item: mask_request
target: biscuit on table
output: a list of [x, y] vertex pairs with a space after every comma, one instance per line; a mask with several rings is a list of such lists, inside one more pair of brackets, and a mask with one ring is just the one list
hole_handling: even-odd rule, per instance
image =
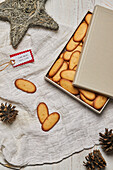
[[15, 82], [15, 86], [19, 89], [25, 92], [30, 93], [34, 93], [36, 90], [36, 86], [31, 82], [27, 80], [23, 79], [17, 79]]
[[41, 104], [40, 102], [37, 108], [37, 113], [40, 123], [42, 124], [49, 115], [49, 113], [47, 105], [45, 103], [41, 102]]
[[53, 113], [51, 113], [45, 120], [42, 125], [42, 130], [44, 131], [48, 131], [53, 128], [58, 121], [59, 121], [60, 117], [59, 113], [55, 112]]

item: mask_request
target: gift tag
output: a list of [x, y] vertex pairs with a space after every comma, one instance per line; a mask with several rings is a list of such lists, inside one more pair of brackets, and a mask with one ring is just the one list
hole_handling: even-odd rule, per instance
[[34, 62], [34, 60], [33, 55], [31, 50], [25, 50], [27, 51], [23, 51], [15, 54], [10, 55], [11, 61], [14, 61], [13, 66], [14, 67], [20, 66], [26, 64]]

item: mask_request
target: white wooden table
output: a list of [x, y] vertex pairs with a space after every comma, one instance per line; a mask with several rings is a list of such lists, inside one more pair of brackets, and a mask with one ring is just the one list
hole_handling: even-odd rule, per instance
[[[48, 0], [46, 4], [46, 8], [49, 14], [59, 23], [65, 24], [76, 27], [79, 23], [88, 10], [92, 11], [95, 5], [98, 4], [113, 9], [113, 0]], [[83, 161], [85, 160], [85, 156], [90, 152], [93, 150], [93, 149], [88, 149], [90, 150], [85, 150], [79, 153], [77, 153], [71, 156], [56, 164], [48, 164], [40, 166], [34, 166], [30, 167], [22, 168], [22, 170], [84, 170], [87, 168], [83, 167]], [[107, 166], [106, 170], [113, 170], [113, 163], [112, 158], [113, 160], [113, 155], [106, 155], [102, 150], [102, 153], [104, 157], [107, 162], [108, 166]], [[4, 167], [0, 165], [0, 170], [5, 170], [8, 169]], [[93, 148], [96, 149], [101, 148], [96, 146]], [[1, 154], [0, 156], [0, 162], [2, 159]]]

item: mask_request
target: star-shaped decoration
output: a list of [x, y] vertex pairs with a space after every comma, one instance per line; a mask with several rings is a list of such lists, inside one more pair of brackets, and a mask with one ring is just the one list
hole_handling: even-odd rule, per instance
[[0, 19], [9, 21], [11, 25], [11, 30], [10, 34], [12, 46], [16, 49], [18, 45], [24, 36], [29, 27], [34, 26], [42, 26], [51, 29], [56, 30], [59, 28], [57, 23], [46, 13], [45, 8], [45, 4], [47, 0], [7, 0], [1, 3], [0, 4]]

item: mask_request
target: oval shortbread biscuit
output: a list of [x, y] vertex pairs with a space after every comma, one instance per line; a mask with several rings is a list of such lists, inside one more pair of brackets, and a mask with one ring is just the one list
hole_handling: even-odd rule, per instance
[[42, 124], [49, 115], [48, 107], [47, 106], [45, 103], [41, 102], [38, 106], [37, 109], [37, 113], [40, 123]]
[[69, 51], [73, 51], [79, 44], [79, 42], [75, 42], [73, 39], [73, 36], [70, 41], [68, 43], [66, 47], [66, 50]]
[[84, 43], [86, 37], [84, 37], [82, 41]]
[[61, 79], [60, 74], [62, 71], [67, 69], [68, 67], [68, 65], [65, 61], [59, 70], [55, 75], [53, 78], [53, 81], [57, 82]]
[[81, 52], [82, 50], [82, 46], [80, 45], [78, 46], [76, 46], [78, 47], [74, 50], [70, 52], [69, 51], [65, 51], [63, 56], [64, 60], [69, 61], [71, 56], [73, 52], [77, 51]]
[[86, 15], [85, 20], [87, 24], [89, 24], [91, 20], [92, 14], [91, 15], [90, 13]]
[[76, 65], [77, 67], [78, 61], [79, 63], [80, 52], [78, 51], [74, 51], [76, 52], [72, 53], [69, 64], [69, 69], [73, 69]]
[[62, 65], [64, 60], [61, 58], [59, 58], [52, 67], [50, 71], [49, 72], [49, 77], [53, 77], [55, 75]]
[[97, 110], [102, 108], [107, 101], [107, 97], [106, 97], [99, 95], [99, 97], [98, 95], [94, 101], [94, 105], [93, 105], [96, 110], [97, 108]]
[[36, 86], [31, 82], [27, 80], [23, 79], [17, 79], [15, 82], [15, 86], [19, 89], [25, 92], [30, 93], [34, 93], [36, 90]]
[[96, 96], [96, 94], [92, 92], [86, 90], [80, 89], [78, 90], [89, 100], [94, 100]]
[[86, 98], [85, 97], [85, 96], [80, 93], [80, 97], [83, 101], [91, 106], [93, 106], [93, 101], [91, 101]]
[[82, 46], [83, 44], [81, 41], [79, 45]]
[[82, 50], [82, 45], [79, 45], [73, 52], [77, 51], [81, 52]]
[[73, 70], [65, 70], [61, 72], [61, 78], [66, 79], [72, 81], [74, 80], [75, 75], [75, 71]]
[[73, 69], [75, 72], [77, 70], [77, 66], [76, 65]]
[[53, 80], [53, 78], [51, 77], [48, 78], [51, 80]]
[[73, 39], [75, 42], [79, 42], [83, 40], [82, 39], [85, 37], [87, 30], [88, 26], [86, 22], [83, 22], [78, 28], [74, 35]]
[[60, 58], [63, 58], [63, 55], [65, 54], [61, 53]]
[[59, 113], [55, 112], [51, 114], [46, 118], [46, 119], [42, 125], [42, 130], [44, 131], [48, 131], [52, 128], [54, 128], [52, 127], [56, 125], [55, 124], [59, 121], [60, 117]]
[[63, 87], [63, 88], [71, 93], [76, 95], [79, 94], [79, 90], [73, 86], [71, 81], [65, 79], [61, 79], [60, 82], [61, 87]]

